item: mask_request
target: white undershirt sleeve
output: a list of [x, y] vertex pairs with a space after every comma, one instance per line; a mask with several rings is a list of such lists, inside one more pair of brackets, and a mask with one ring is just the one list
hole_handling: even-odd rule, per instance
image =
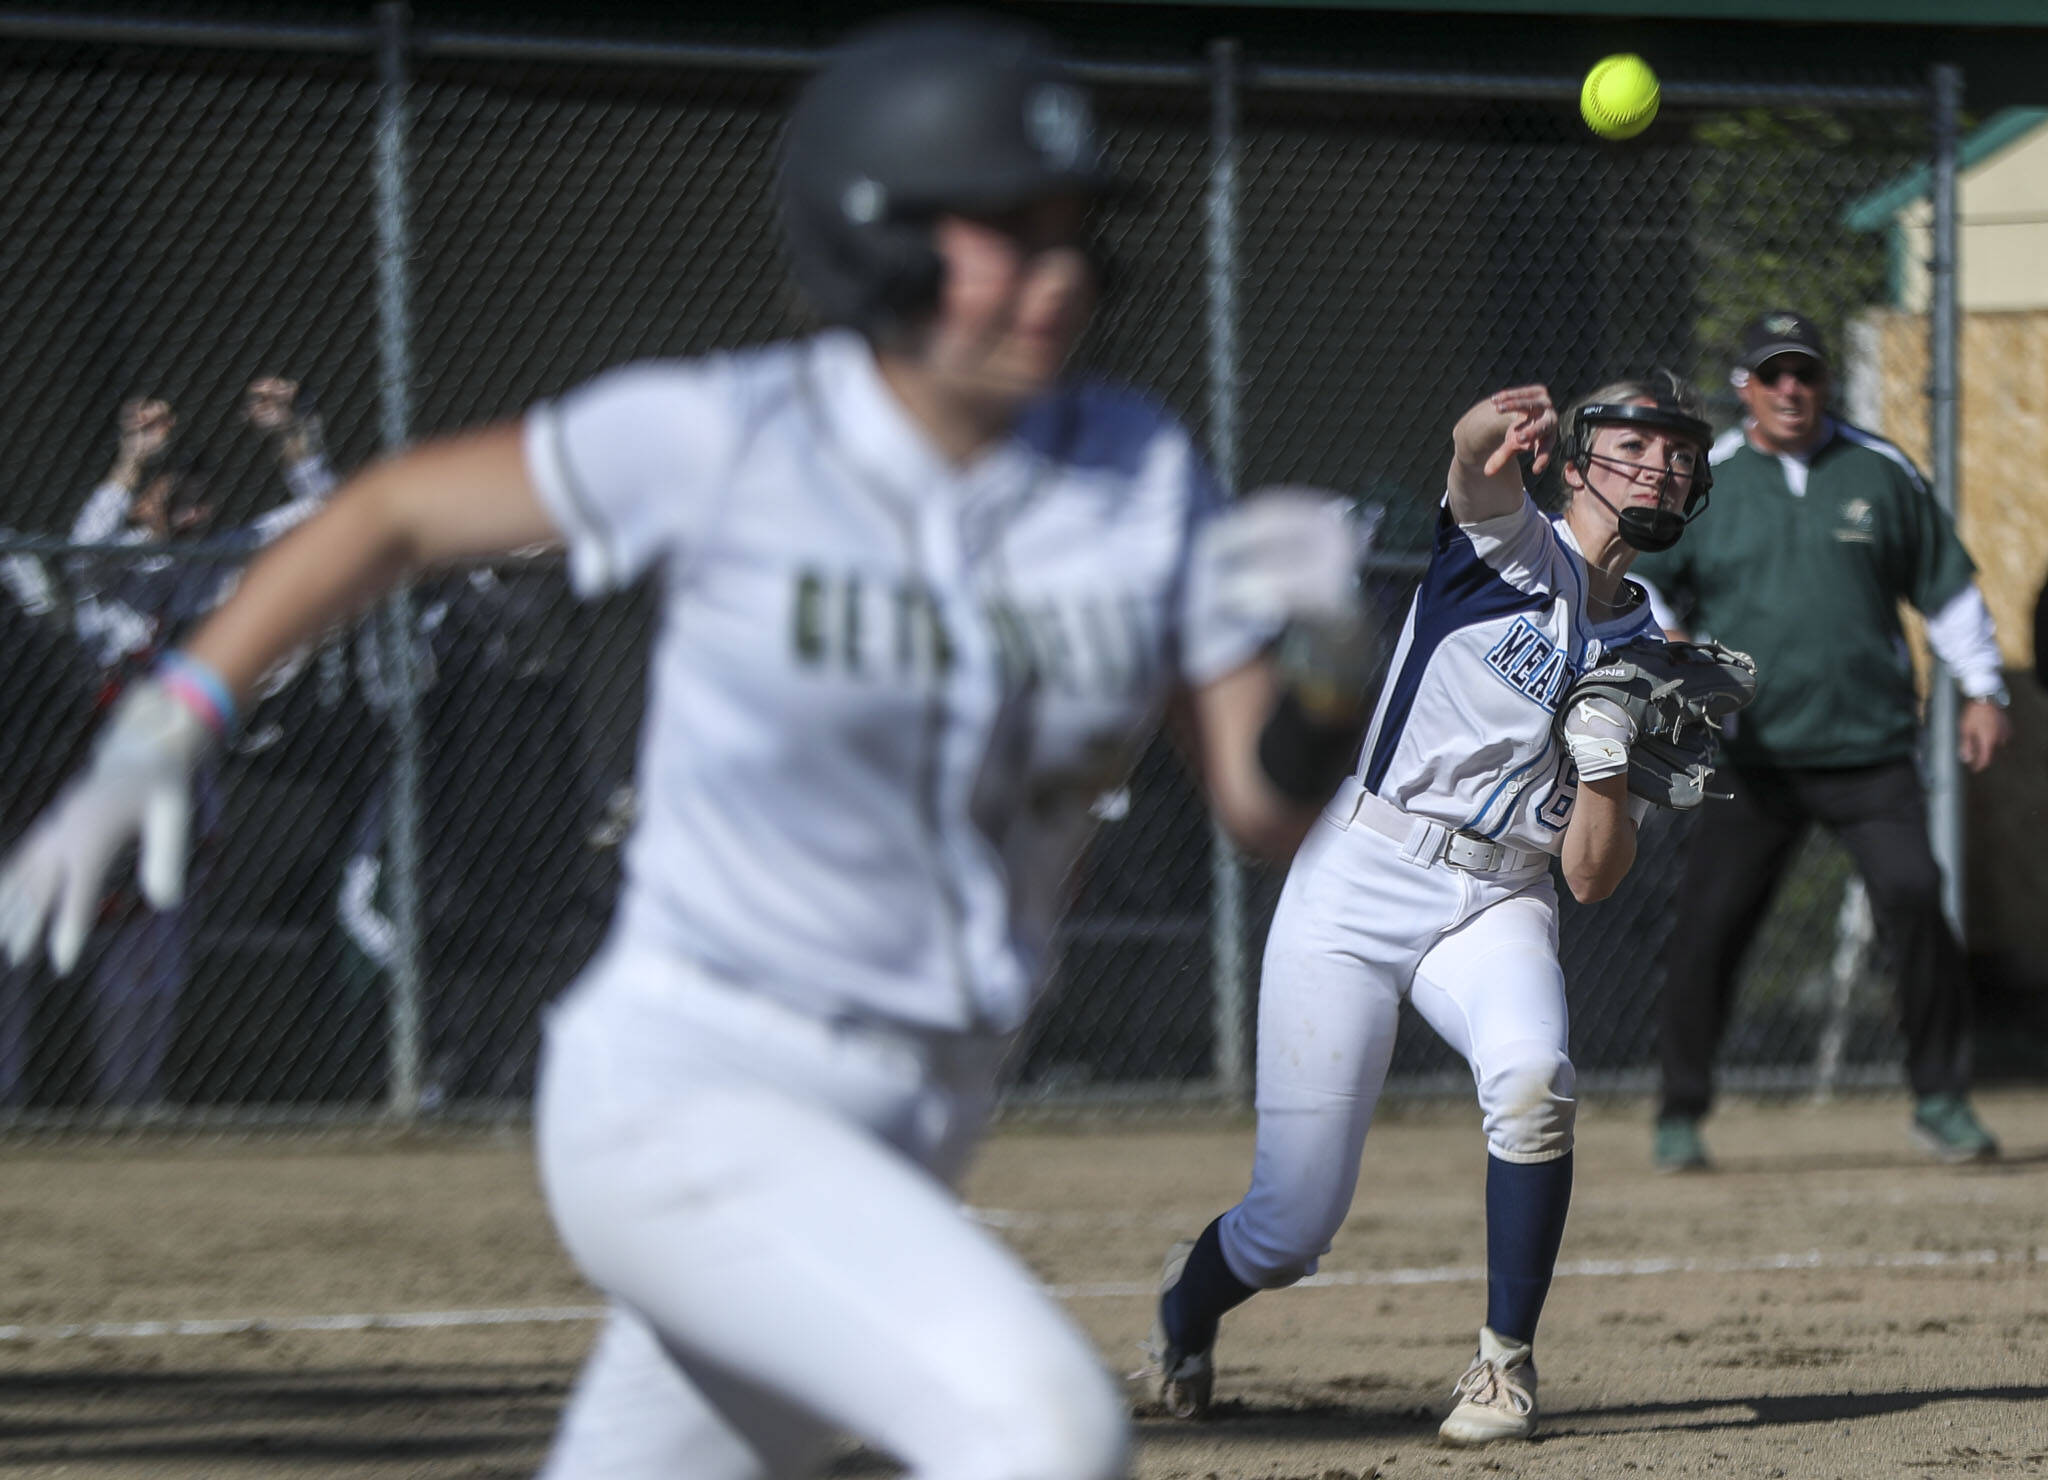
[[1993, 621], [1979, 589], [1974, 582], [1967, 585], [1927, 620], [1928, 639], [1937, 657], [1955, 674], [1962, 692], [1971, 699], [1990, 696], [2004, 688], [2003, 665]]

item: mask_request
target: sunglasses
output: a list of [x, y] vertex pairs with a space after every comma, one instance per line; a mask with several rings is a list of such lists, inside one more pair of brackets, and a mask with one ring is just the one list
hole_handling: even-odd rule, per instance
[[1823, 373], [1818, 365], [1806, 360], [1799, 360], [1790, 363], [1768, 362], [1752, 371], [1752, 376], [1765, 388], [1774, 388], [1788, 376], [1803, 386], [1812, 387], [1820, 383]]

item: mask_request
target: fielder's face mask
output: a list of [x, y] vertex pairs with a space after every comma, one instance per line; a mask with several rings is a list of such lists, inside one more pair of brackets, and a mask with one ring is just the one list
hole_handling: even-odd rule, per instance
[[[1590, 403], [1574, 411], [1562, 451], [1566, 462], [1578, 470], [1585, 490], [1615, 514], [1621, 539], [1635, 549], [1655, 553], [1675, 545], [1685, 527], [1707, 507], [1712, 477], [1708, 454], [1713, 434], [1708, 424], [1670, 404]], [[1633, 505], [1618, 509], [1592, 485], [1588, 472], [1595, 463], [1634, 478], [1641, 472], [1641, 465], [1593, 453], [1593, 431], [1599, 425], [1625, 425], [1676, 436], [1694, 444], [1696, 452], [1687, 499], [1682, 513], [1659, 506], [1650, 508]], [[1666, 480], [1678, 470], [1666, 469]]]

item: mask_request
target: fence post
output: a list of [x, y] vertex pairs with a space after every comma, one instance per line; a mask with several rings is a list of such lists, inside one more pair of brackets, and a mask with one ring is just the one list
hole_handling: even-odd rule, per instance
[[[1954, 63], [1937, 63], [1931, 68], [1932, 118], [1931, 203], [1933, 208], [1930, 316], [1930, 461], [1935, 496], [1952, 517], [1957, 513], [1959, 488], [1958, 353], [1959, 349], [1957, 164], [1958, 122], [1963, 90], [1963, 70]], [[1958, 698], [1954, 678], [1937, 658], [1932, 665], [1928, 711], [1929, 809], [1932, 850], [1941, 868], [1944, 912], [1960, 940], [1963, 933], [1964, 863], [1963, 805], [1957, 751]]]
[[[1238, 404], [1239, 366], [1236, 334], [1237, 236], [1237, 179], [1239, 58], [1237, 41], [1217, 38], [1209, 44], [1211, 109], [1211, 162], [1206, 197], [1209, 442], [1213, 471], [1225, 496], [1234, 498], [1239, 491]], [[1252, 1089], [1246, 950], [1244, 868], [1228, 835], [1212, 819], [1212, 909], [1210, 926], [1212, 1011], [1216, 1080], [1220, 1092], [1232, 1102], [1249, 1103]]]
[[[393, 1118], [410, 1122], [420, 1110], [425, 1050], [423, 1023], [424, 978], [420, 897], [421, 821], [421, 733], [414, 642], [417, 627], [409, 588], [401, 587], [388, 598], [378, 615], [377, 637], [391, 684], [394, 740], [386, 841], [391, 880], [394, 945], [389, 1012], [388, 1112]], [[407, 142], [410, 18], [403, 0], [389, 0], [376, 6], [378, 89], [376, 107], [374, 174], [378, 261], [380, 439], [387, 454], [398, 451], [409, 441], [411, 417], [410, 229]]]

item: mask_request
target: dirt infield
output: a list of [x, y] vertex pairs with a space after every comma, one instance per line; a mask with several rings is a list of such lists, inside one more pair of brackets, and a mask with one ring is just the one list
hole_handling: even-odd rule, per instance
[[[1986, 1094], [1981, 1107], [2011, 1154], [1996, 1167], [1933, 1167], [1907, 1144], [1900, 1098], [1730, 1109], [1709, 1126], [1722, 1170], [1690, 1179], [1652, 1176], [1641, 1104], [1590, 1104], [1582, 1118], [1579, 1189], [1540, 1348], [1546, 1435], [1534, 1444], [1467, 1454], [1436, 1448], [1433, 1424], [1483, 1313], [1480, 1148], [1473, 1110], [1444, 1104], [1395, 1114], [1374, 1131], [1357, 1206], [1316, 1285], [1259, 1298], [1225, 1325], [1217, 1417], [1202, 1425], [1170, 1422], [1139, 1400], [1137, 1474], [1145, 1480], [1358, 1480], [1362, 1477], [1870, 1477], [2048, 1476], [2048, 1092]], [[298, 1146], [169, 1143], [0, 1153], [0, 1475], [494, 1477], [530, 1474], [585, 1342], [592, 1298], [554, 1248], [518, 1135]], [[1187, 1122], [1079, 1130], [1024, 1128], [998, 1136], [969, 1183], [970, 1201], [1064, 1296], [1116, 1368], [1135, 1366], [1159, 1255], [1237, 1196], [1250, 1158], [1246, 1125]], [[886, 1472], [855, 1454], [843, 1474]]]

